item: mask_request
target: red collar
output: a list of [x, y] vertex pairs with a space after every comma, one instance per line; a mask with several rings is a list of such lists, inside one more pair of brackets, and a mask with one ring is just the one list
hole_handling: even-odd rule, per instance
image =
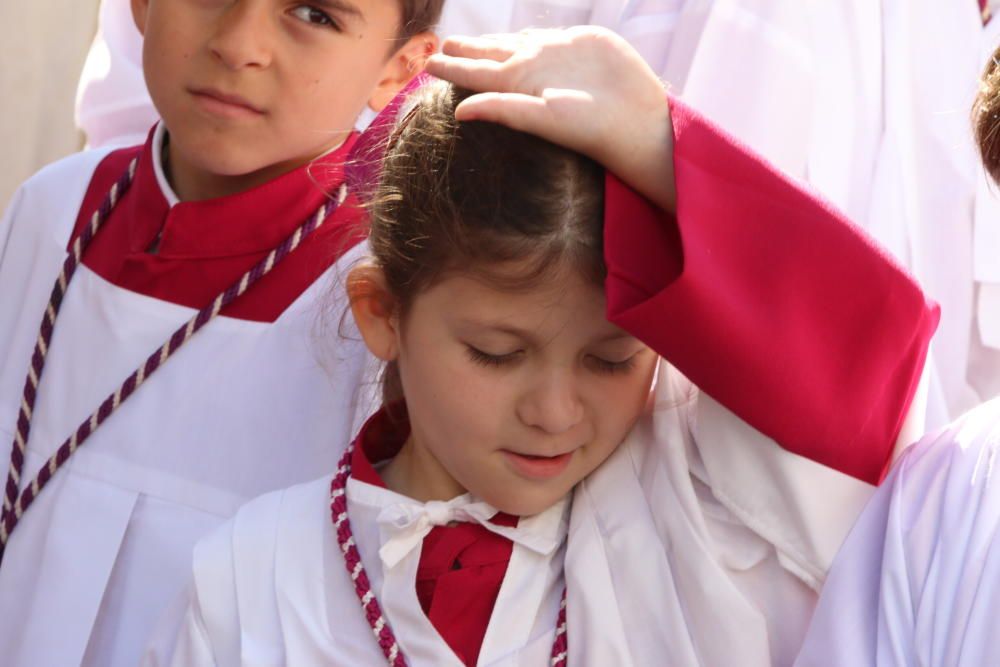
[[387, 410], [382, 408], [365, 423], [355, 440], [351, 464], [351, 476], [359, 481], [382, 488], [388, 488], [373, 465], [390, 459], [399, 452], [409, 435], [410, 430], [409, 421], [401, 417], [390, 417]]
[[133, 252], [144, 252], [160, 233], [158, 255], [165, 259], [183, 259], [232, 257], [269, 251], [290, 235], [322, 202], [323, 193], [333, 194], [343, 180], [344, 163], [358, 136], [352, 133], [342, 146], [308, 164], [250, 190], [229, 196], [200, 201], [180, 202], [170, 207], [157, 179], [152, 160], [161, 158], [161, 149], [153, 144], [155, 127], [149, 134], [141, 152], [131, 192], [125, 203], [130, 213], [129, 249]]

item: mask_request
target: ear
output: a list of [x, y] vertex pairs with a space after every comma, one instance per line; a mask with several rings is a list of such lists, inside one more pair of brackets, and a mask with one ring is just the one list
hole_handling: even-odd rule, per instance
[[352, 313], [366, 346], [373, 355], [384, 361], [392, 361], [397, 358], [399, 350], [399, 331], [397, 311], [395, 301], [387, 288], [383, 272], [374, 266], [364, 265], [352, 269], [348, 276], [346, 286]]
[[[429, 57], [439, 49], [439, 38], [431, 32], [425, 32], [414, 36], [392, 54], [383, 69], [381, 78], [369, 101], [369, 106], [376, 111], [380, 111], [415, 77], [422, 72]], [[143, 0], [133, 0], [133, 2], [140, 2]]]
[[150, 0], [131, 0], [131, 8], [134, 22], [140, 34], [144, 35], [145, 31], [147, 13]]

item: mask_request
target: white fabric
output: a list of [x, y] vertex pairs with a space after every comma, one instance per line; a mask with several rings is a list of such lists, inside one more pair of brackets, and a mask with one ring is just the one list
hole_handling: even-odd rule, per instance
[[[285, 491], [265, 496], [245, 506], [230, 523], [199, 544], [195, 552], [193, 596], [175, 644], [170, 637], [152, 646], [143, 664], [183, 667], [253, 665], [374, 665], [386, 663], [366, 619], [338, 545], [329, 510], [329, 477]], [[563, 587], [561, 570], [568, 498], [539, 515], [521, 520], [514, 533], [536, 536], [558, 547], [541, 554], [517, 541], [481, 649], [479, 665], [544, 665], [550, 654]], [[461, 663], [427, 619], [417, 598], [415, 581], [421, 544], [396, 563], [386, 564], [376, 555], [395, 538], [377, 518], [397, 506], [434, 511], [396, 493], [351, 479], [347, 487], [348, 513], [352, 531], [373, 591], [411, 666], [460, 667]], [[453, 509], [461, 512], [477, 503], [468, 495], [453, 502]]]
[[860, 665], [875, 667], [938, 667], [994, 665], [1000, 652], [1000, 634], [995, 630], [1000, 604], [1000, 488], [997, 481], [1000, 440], [1000, 401], [992, 401], [970, 412], [955, 423], [910, 448], [869, 503], [833, 565], [797, 666]]
[[[613, 456], [574, 491], [566, 548], [546, 554], [533, 551], [519, 537], [484, 644], [479, 665], [546, 665], [564, 575], [567, 588], [570, 663], [595, 666], [659, 665], [716, 667], [790, 665], [798, 649], [824, 576], [835, 552], [872, 488], [787, 452], [702, 394], [664, 363], [661, 367], [652, 407]], [[323, 665], [379, 664], [381, 658], [343, 564], [327, 508], [328, 479], [250, 503], [231, 524], [198, 546], [194, 564], [194, 588], [182, 623], [166, 621], [146, 657], [148, 666]], [[352, 529], [373, 588], [412, 664], [454, 665], [454, 659], [419, 608], [414, 583], [420, 548], [408, 550], [402, 560], [384, 562], [375, 555], [398, 537], [379, 520], [395, 505], [408, 504], [416, 516], [440, 511], [352, 479], [347, 488]], [[535, 517], [521, 520], [519, 530], [539, 525], [550, 539], [564, 534], [551, 531], [565, 511], [561, 504]], [[464, 512], [474, 500], [465, 495], [454, 503]]]
[[[360, 246], [319, 279], [274, 324], [218, 318], [207, 325], [89, 439], [40, 495], [11, 537], [0, 573], [0, 650], [4, 667], [133, 666], [163, 607], [182, 589], [192, 545], [250, 498], [330, 471], [353, 428], [358, 396], [366, 355], [349, 319], [343, 332], [324, 324], [323, 313], [343, 313], [346, 307], [336, 286], [346, 267], [365, 249]], [[118, 288], [82, 265], [71, 282], [53, 336], [36, 405], [22, 485], [28, 482], [68, 435], [195, 311]], [[43, 312], [66, 253], [65, 248], [87, 184], [104, 151], [84, 152], [49, 167], [23, 185], [0, 224], [0, 393], [0, 456], [4, 478], [25, 378]]]
[[385, 507], [375, 519], [386, 539], [379, 550], [380, 559], [387, 568], [394, 567], [420, 545], [435, 526], [445, 526], [453, 522], [464, 522], [477, 523], [489, 531], [502, 536], [521, 546], [541, 555], [548, 556], [560, 545], [551, 535], [540, 534], [523, 525], [515, 527], [502, 526], [489, 521], [498, 511], [487, 503], [473, 499], [470, 495], [466, 494], [446, 502], [432, 501], [422, 504], [414, 502], [402, 502]]

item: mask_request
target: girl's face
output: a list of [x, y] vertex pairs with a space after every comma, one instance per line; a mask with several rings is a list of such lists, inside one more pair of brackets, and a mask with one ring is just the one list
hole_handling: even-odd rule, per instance
[[417, 295], [401, 326], [396, 328], [398, 365], [413, 432], [386, 477], [403, 475], [405, 492], [421, 500], [448, 499], [467, 491], [509, 514], [532, 515], [549, 507], [598, 466], [619, 446], [647, 403], [657, 359], [656, 353], [605, 319], [604, 292], [573, 271], [564, 271], [560, 277], [528, 291], [511, 292], [497, 289], [469, 275], [452, 275]]

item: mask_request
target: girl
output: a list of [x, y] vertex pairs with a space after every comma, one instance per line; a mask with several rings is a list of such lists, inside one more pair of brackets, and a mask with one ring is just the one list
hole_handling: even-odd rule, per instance
[[[333, 476], [256, 500], [195, 550], [192, 594], [180, 627], [153, 643], [151, 665], [542, 664], [645, 665], [784, 665], [790, 661], [831, 553], [865, 486], [789, 453], [703, 394], [658, 356], [666, 351], [696, 381], [788, 447], [813, 454], [827, 433], [871, 444], [884, 462], [919, 373], [926, 340], [892, 346], [891, 355], [857, 333], [870, 327], [927, 332], [937, 317], [918, 290], [836, 216], [674, 101], [668, 113], [660, 83], [632, 49], [605, 31], [579, 30], [450, 43], [431, 69], [471, 88], [507, 91], [473, 96], [445, 83], [432, 84], [415, 94], [390, 135], [370, 226], [371, 262], [354, 268], [346, 282], [353, 315], [369, 350], [386, 363], [383, 408], [360, 430]], [[877, 366], [896, 410], [887, 427], [885, 399], [865, 394], [865, 419], [830, 414], [830, 366], [822, 363], [826, 353]], [[881, 464], [871, 454], [839, 463], [860, 477], [877, 477]], [[673, 301], [692, 299], [685, 322], [665, 319]], [[771, 284], [772, 299], [748, 303], [745, 290]], [[480, 120], [501, 120], [567, 146], [562, 149], [537, 136]], [[806, 219], [815, 248], [795, 240]], [[642, 201], [599, 163], [661, 207]], [[677, 331], [698, 330], [697, 344]], [[808, 306], [824, 295], [822, 312]], [[853, 411], [853, 396], [837, 401]]]
[[[1000, 597], [998, 530], [1000, 523], [1000, 493], [995, 470], [1000, 440], [1000, 401], [994, 400], [972, 410], [952, 424], [927, 437], [907, 452], [865, 509], [838, 555], [798, 662], [802, 667], [835, 664], [887, 667], [918, 665], [929, 667], [996, 664], [1000, 641], [995, 625]], [[997, 48], [987, 65], [973, 111], [975, 134], [985, 171], [996, 183], [1000, 178], [1000, 53]], [[984, 317], [996, 318], [996, 312], [982, 312]]]

